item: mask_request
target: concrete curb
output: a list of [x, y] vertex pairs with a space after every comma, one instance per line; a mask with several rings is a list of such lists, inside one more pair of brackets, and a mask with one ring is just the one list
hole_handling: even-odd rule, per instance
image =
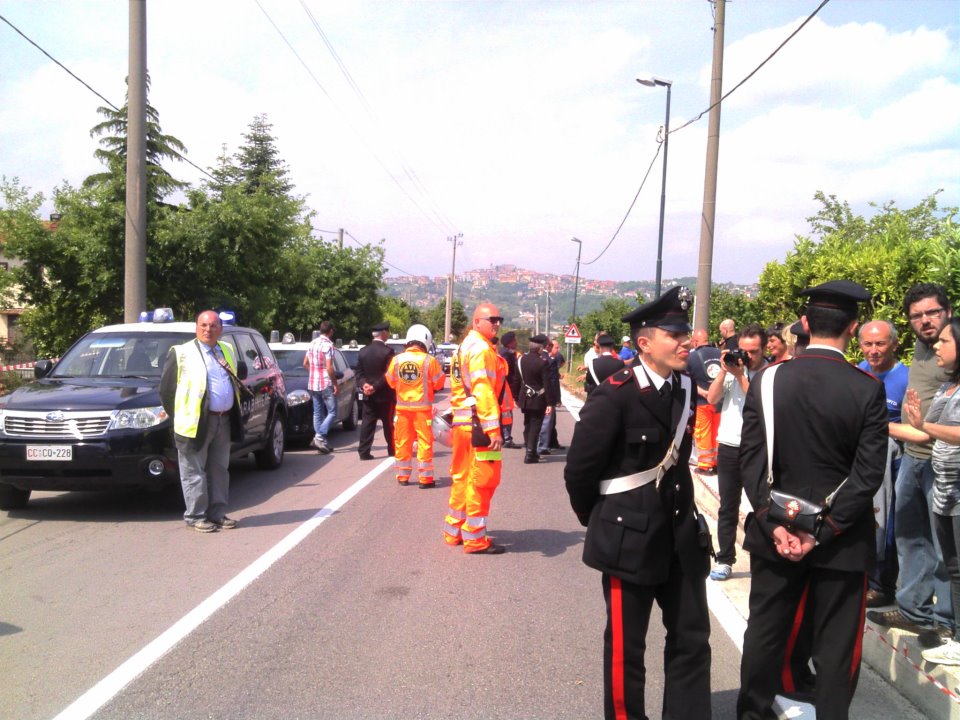
[[[960, 720], [960, 667], [933, 665], [922, 660], [916, 635], [900, 630], [881, 627], [865, 621], [862, 660], [929, 718], [948, 720]], [[695, 499], [701, 511], [715, 520], [719, 506], [719, 495], [716, 484], [716, 476], [703, 476], [693, 471]], [[744, 499], [741, 508], [737, 533], [737, 543], [742, 548], [744, 520], [749, 507]], [[744, 618], [748, 616], [748, 607], [739, 600], [734, 600]]]

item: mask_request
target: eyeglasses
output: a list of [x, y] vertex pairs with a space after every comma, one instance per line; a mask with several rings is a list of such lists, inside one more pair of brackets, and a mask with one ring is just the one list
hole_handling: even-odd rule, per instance
[[934, 319], [940, 316], [944, 312], [945, 308], [938, 308], [910, 314], [908, 317], [911, 322], [915, 322], [925, 318], [928, 319]]
[[491, 316], [489, 317], [483, 317], [478, 319], [482, 320], [486, 320], [492, 324], [503, 324], [504, 318], [500, 316]]

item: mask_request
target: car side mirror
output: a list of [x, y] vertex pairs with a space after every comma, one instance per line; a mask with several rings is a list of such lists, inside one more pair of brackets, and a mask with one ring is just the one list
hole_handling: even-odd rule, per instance
[[35, 378], [38, 379], [42, 378], [49, 374], [54, 364], [50, 359], [44, 359], [36, 362], [33, 369]]
[[248, 376], [248, 371], [247, 362], [240, 360], [237, 364], [237, 376], [241, 381], [246, 379]]
[[344, 375], [345, 374], [341, 371], [337, 370], [336, 372], [335, 370], [335, 377], [338, 381], [339, 380], [343, 379]]

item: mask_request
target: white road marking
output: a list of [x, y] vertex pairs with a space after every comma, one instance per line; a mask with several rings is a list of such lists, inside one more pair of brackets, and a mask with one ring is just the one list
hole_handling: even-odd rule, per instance
[[394, 465], [394, 458], [387, 458], [376, 467], [348, 488], [309, 519], [304, 522], [208, 598], [121, 665], [56, 716], [53, 720], [86, 720], [113, 698], [126, 686], [153, 664], [302, 541], [323, 522], [341, 508], [383, 472]]

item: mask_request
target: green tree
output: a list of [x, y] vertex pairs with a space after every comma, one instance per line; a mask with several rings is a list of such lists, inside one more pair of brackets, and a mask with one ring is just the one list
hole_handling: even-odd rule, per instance
[[[105, 184], [119, 200], [125, 200], [127, 145], [128, 104], [118, 110], [103, 105], [96, 110], [105, 119], [90, 130], [91, 137], [99, 137], [100, 146], [93, 155], [105, 166], [105, 171], [88, 176], [83, 182], [84, 189]], [[181, 160], [187, 151], [182, 142], [174, 136], [162, 134], [158, 111], [148, 103], [145, 108], [146, 120], [146, 143], [145, 147], [148, 209], [149, 215], [149, 204], [157, 204], [172, 192], [185, 188], [186, 184], [175, 179], [161, 164], [166, 160]]]
[[[449, 339], [444, 337], [445, 324], [446, 302], [444, 297], [437, 305], [423, 313], [422, 321], [431, 331], [437, 343], [445, 342]], [[470, 319], [461, 301], [454, 298], [451, 308], [451, 333], [455, 338], [452, 342], [458, 342], [463, 339], [470, 326]]]
[[718, 329], [721, 321], [728, 318], [733, 319], [738, 330], [750, 323], [762, 321], [757, 302], [750, 299], [741, 293], [731, 291], [719, 286], [713, 286], [711, 293], [711, 297], [708, 329], [712, 340], [719, 341]]
[[292, 331], [304, 338], [325, 319], [332, 320], [337, 328], [336, 337], [347, 340], [355, 338], [362, 342], [368, 340], [370, 327], [382, 319], [379, 292], [382, 286], [384, 250], [379, 244], [339, 249], [336, 244], [307, 236], [287, 245], [282, 250], [280, 264], [282, 282], [277, 287], [279, 297], [271, 324], [278, 329]]
[[873, 295], [872, 306], [863, 308], [863, 318], [892, 320], [903, 337], [909, 337], [909, 328], [901, 306], [906, 291], [916, 282], [936, 282], [946, 286], [953, 301], [960, 299], [960, 236], [956, 223], [957, 208], [938, 208], [935, 192], [912, 208], [900, 210], [891, 202], [882, 205], [870, 219], [855, 215], [846, 203], [818, 191], [815, 197], [823, 206], [816, 215], [808, 219], [815, 238], [799, 237], [783, 262], [769, 262], [759, 279], [758, 316], [765, 323], [790, 320], [802, 314], [805, 300], [799, 293], [803, 288], [837, 278], [851, 279], [865, 286]]
[[[392, 331], [404, 336], [405, 332], [411, 325], [423, 322], [421, 313], [419, 309], [410, 305], [405, 301], [399, 298], [383, 295], [379, 296], [379, 312], [382, 320], [390, 323]], [[435, 337], [435, 342], [440, 342], [439, 337]]]
[[599, 309], [586, 314], [578, 325], [583, 340], [578, 347], [578, 354], [581, 354], [591, 347], [595, 335], [599, 332], [608, 333], [618, 345], [621, 337], [629, 333], [629, 324], [622, 322], [621, 318], [631, 312], [636, 308], [635, 304], [625, 298], [611, 298], [603, 301]]

